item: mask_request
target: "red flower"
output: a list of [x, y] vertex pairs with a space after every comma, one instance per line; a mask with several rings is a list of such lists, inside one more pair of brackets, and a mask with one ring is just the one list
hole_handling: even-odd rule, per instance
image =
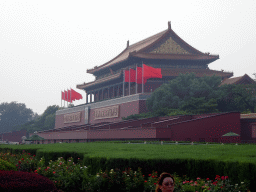
[[56, 172], [53, 172], [54, 175]]
[[225, 179], [228, 179], [228, 176], [225, 176]]
[[24, 160], [24, 158], [20, 159], [23, 160]]
[[145, 180], [144, 182], [146, 183], [148, 181]]
[[33, 171], [36, 173], [37, 171], [38, 170]]
[[225, 180], [225, 177], [223, 176], [220, 178], [223, 180]]
[[21, 161], [19, 161], [19, 164], [21, 164]]
[[153, 184], [156, 185], [156, 183]]
[[211, 179], [208, 178], [205, 180], [209, 181]]
[[150, 176], [151, 176], [151, 174], [147, 175]]

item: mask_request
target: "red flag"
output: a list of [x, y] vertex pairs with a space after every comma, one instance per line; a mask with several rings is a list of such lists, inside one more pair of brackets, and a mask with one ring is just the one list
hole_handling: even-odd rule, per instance
[[125, 70], [125, 82], [129, 82], [129, 78], [130, 78], [130, 82], [136, 82], [136, 77], [135, 79], [136, 75], [136, 71], [134, 69], [130, 69], [130, 73], [129, 75], [129, 70]]
[[66, 93], [62, 92], [62, 100], [65, 100], [65, 94]]
[[83, 98], [81, 94], [72, 89], [71, 88], [72, 100], [79, 100]]
[[68, 90], [68, 99], [67, 97], [68, 101], [68, 102], [72, 102], [71, 96], [71, 92], [72, 91]]
[[162, 68], [155, 68], [148, 66], [144, 64], [143, 65], [143, 77], [144, 75], [143, 83], [145, 84], [147, 80], [147, 79], [152, 78], [162, 78], [161, 69]]
[[68, 101], [68, 92], [66, 91], [64, 91], [65, 97], [65, 99], [63, 100]]
[[142, 67], [137, 67], [137, 84], [142, 84]]

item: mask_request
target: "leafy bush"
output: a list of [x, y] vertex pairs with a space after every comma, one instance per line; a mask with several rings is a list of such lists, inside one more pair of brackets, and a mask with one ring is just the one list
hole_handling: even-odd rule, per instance
[[13, 171], [0, 171], [0, 180], [1, 180], [0, 184], [1, 192], [25, 192], [23, 191], [30, 192], [34, 191], [47, 192], [57, 192], [57, 190], [52, 181], [45, 177], [37, 174], [25, 172]]
[[13, 164], [2, 159], [0, 159], [0, 170], [10, 170], [8, 171], [13, 170], [17, 170], [17, 168], [16, 168], [14, 164], [13, 166]]
[[61, 157], [57, 159], [59, 160], [53, 161], [51, 159], [47, 166], [45, 166], [45, 159], [43, 158], [38, 162], [38, 166], [36, 170], [34, 172], [44, 176], [48, 178], [53, 181], [57, 188], [60, 189], [67, 191], [73, 191], [71, 192], [80, 191], [82, 188], [82, 181], [87, 178], [86, 177], [87, 174], [86, 169], [87, 167], [80, 164], [75, 164], [72, 157], [68, 158], [67, 162]]

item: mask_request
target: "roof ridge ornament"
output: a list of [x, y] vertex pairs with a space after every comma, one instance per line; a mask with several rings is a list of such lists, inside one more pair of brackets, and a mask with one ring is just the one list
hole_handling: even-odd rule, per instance
[[129, 46], [129, 39], [127, 42], [127, 49]]
[[171, 29], [171, 21], [168, 21], [168, 29]]

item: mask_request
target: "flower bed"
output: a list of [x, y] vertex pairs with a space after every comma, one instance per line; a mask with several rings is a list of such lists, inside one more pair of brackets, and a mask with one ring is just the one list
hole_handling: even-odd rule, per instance
[[[157, 171], [152, 171], [152, 174], [144, 175], [139, 167], [137, 171], [135, 171], [130, 168], [123, 169], [117, 168], [103, 171], [101, 170], [95, 175], [89, 174], [86, 167], [78, 157], [76, 164], [73, 158], [71, 157], [66, 160], [60, 157], [55, 161], [49, 161], [46, 165], [44, 157], [37, 161], [34, 156], [24, 151], [22, 154], [0, 153], [0, 158], [10, 162], [15, 165], [18, 171], [17, 172], [23, 171], [46, 177], [51, 180], [57, 189], [65, 191], [86, 191], [90, 192], [97, 191], [104, 191], [104, 192], [116, 190], [123, 191], [140, 191], [147, 192], [154, 191], [159, 176]], [[175, 191], [196, 191], [200, 192], [225, 191], [248, 191], [248, 183], [244, 182], [232, 185], [228, 176], [221, 176], [217, 175], [215, 178], [209, 179], [210, 178], [203, 179], [198, 177], [197, 180], [191, 180], [185, 176], [179, 176], [174, 173], [175, 183]]]

